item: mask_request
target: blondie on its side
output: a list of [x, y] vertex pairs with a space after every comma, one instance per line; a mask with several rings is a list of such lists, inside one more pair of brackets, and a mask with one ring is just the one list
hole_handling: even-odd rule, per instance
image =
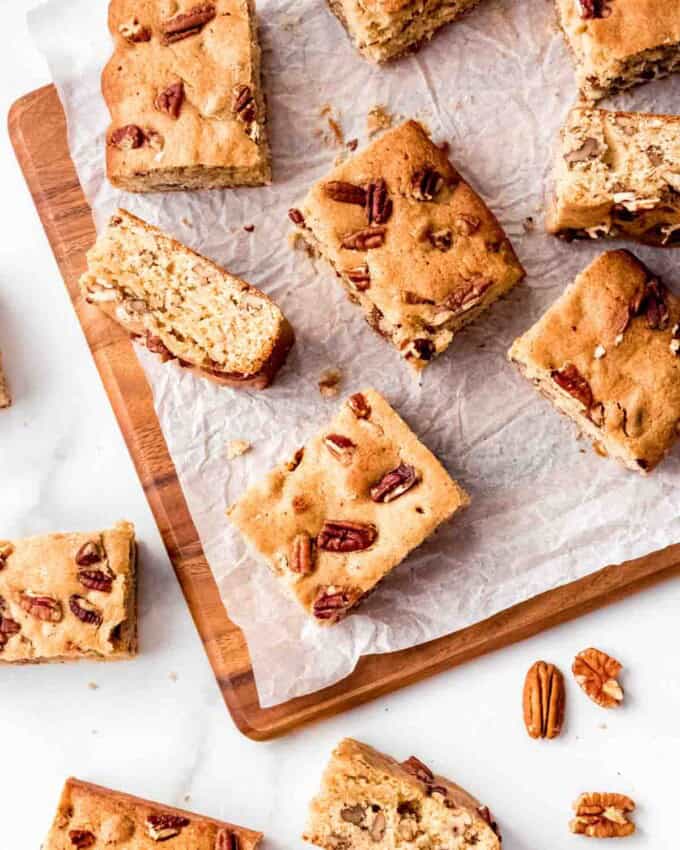
[[326, 850], [373, 850], [381, 848], [388, 850], [430, 850], [435, 847], [450, 850], [501, 850], [501, 836], [489, 810], [465, 791], [444, 777], [434, 775], [428, 767], [413, 756], [401, 763], [356, 740], [344, 739], [334, 751], [323, 778], [321, 792], [311, 803], [308, 823], [304, 839]]
[[36, 663], [85, 659], [106, 661], [130, 658], [137, 653], [136, 568], [136, 548], [133, 524], [121, 521], [111, 529], [96, 533], [59, 533], [12, 541], [0, 541], [0, 663]]
[[643, 473], [652, 470], [672, 447], [680, 428], [680, 302], [653, 273], [626, 250], [604, 253], [582, 272], [562, 296], [534, 326], [513, 344], [508, 356], [536, 387], [561, 412], [570, 417], [593, 442], [598, 453], [616, 458], [628, 468]]
[[524, 277], [523, 269], [496, 218], [450, 163], [445, 153], [432, 142], [419, 123], [409, 121], [387, 133], [338, 167], [312, 187], [300, 208], [289, 212], [301, 236], [334, 267], [351, 299], [362, 307], [369, 325], [391, 342], [402, 356], [419, 370], [449, 346], [455, 334]]
[[443, 26], [455, 20], [476, 5], [481, 0], [328, 0], [329, 7], [345, 27], [354, 45], [365, 57], [376, 62], [385, 62], [410, 51], [416, 50]]
[[584, 97], [594, 101], [613, 93], [669, 74], [680, 69], [680, 4], [666, 0], [556, 0], [561, 27], [575, 60], [578, 84]]
[[201, 375], [224, 385], [261, 389], [270, 383], [283, 363], [294, 340], [293, 330], [279, 308], [262, 292], [177, 242], [159, 230], [123, 210], [118, 210], [87, 255], [88, 268], [79, 281], [85, 300], [98, 306], [147, 347], [165, 360], [174, 359]]
[[255, 850], [262, 839], [261, 833], [193, 813], [156, 803], [75, 779], [71, 778], [66, 781], [55, 818], [42, 850], [80, 850], [106, 848], [113, 850], [156, 850], [160, 844], [172, 850]]
[[11, 397], [2, 366], [2, 356], [0, 352], [0, 408], [5, 408], [11, 406]]
[[229, 508], [227, 514], [256, 553], [262, 556], [292, 596], [321, 624], [334, 624], [346, 616], [378, 583], [445, 520], [470, 502], [465, 492], [454, 482], [440, 463], [377, 392], [368, 388], [344, 401], [336, 417], [287, 463], [282, 464]]
[[107, 176], [115, 187], [135, 192], [206, 189], [263, 184], [270, 182], [269, 152], [265, 129], [265, 104], [260, 81], [260, 50], [257, 37], [253, 0], [176, 0], [110, 0], [108, 24], [114, 40], [114, 52], [102, 74], [102, 91], [111, 115], [106, 152]]
[[568, 238], [605, 238], [624, 237], [655, 246], [680, 246], [680, 116], [605, 111], [588, 107], [577, 107], [572, 109], [561, 132], [561, 140], [555, 167], [554, 199], [547, 218], [547, 231]]

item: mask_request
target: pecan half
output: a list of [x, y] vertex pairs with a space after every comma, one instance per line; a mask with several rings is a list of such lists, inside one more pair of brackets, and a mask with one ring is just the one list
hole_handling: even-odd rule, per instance
[[489, 288], [493, 286], [493, 281], [487, 278], [476, 276], [467, 282], [467, 286], [459, 288], [448, 296], [443, 303], [444, 308], [451, 310], [455, 313], [467, 311], [480, 302]]
[[356, 250], [363, 251], [378, 248], [384, 245], [386, 232], [385, 226], [370, 226], [350, 233], [344, 236], [341, 241], [341, 247], [350, 250]]
[[370, 286], [370, 272], [366, 263], [361, 265], [344, 271], [343, 273], [348, 280], [353, 284], [353, 288], [360, 292], [366, 291]]
[[155, 841], [165, 841], [180, 834], [181, 830], [190, 824], [190, 820], [185, 817], [171, 813], [160, 813], [149, 815], [146, 820], [146, 827], [148, 835]]
[[241, 84], [234, 86], [233, 93], [232, 111], [236, 115], [245, 123], [249, 123], [255, 120], [257, 112], [257, 105], [252, 93], [251, 86]]
[[178, 119], [185, 96], [183, 81], [178, 81], [169, 85], [163, 90], [159, 92], [154, 102], [155, 108], [159, 111], [167, 114], [174, 119]]
[[85, 588], [105, 593], [110, 593], [113, 585], [113, 576], [101, 570], [89, 570], [85, 569], [78, 572], [78, 580]]
[[341, 819], [356, 826], [360, 826], [365, 819], [366, 811], [363, 806], [358, 804], [353, 806], [349, 806], [341, 809], [340, 814]]
[[342, 619], [356, 602], [358, 597], [357, 593], [348, 588], [344, 588], [335, 586], [323, 586], [319, 588], [313, 604], [313, 611], [315, 618], [323, 620], [329, 620], [333, 622], [337, 622]]
[[374, 485], [370, 489], [370, 493], [371, 499], [375, 502], [384, 503], [388, 503], [398, 498], [420, 482], [421, 478], [418, 472], [413, 466], [403, 463], [402, 462], [399, 466], [388, 472]]
[[635, 809], [635, 804], [632, 799], [622, 794], [591, 792], [582, 794], [574, 804], [575, 817], [570, 823], [570, 829], [572, 833], [598, 838], [612, 838], [625, 837], [631, 835], [635, 832], [635, 824], [627, 818]]
[[530, 737], [552, 739], [560, 734], [564, 720], [565, 690], [563, 677], [560, 671], [552, 664], [538, 660], [528, 671], [525, 681], [523, 695], [523, 710], [525, 726]]
[[123, 38], [132, 44], [151, 41], [152, 33], [150, 28], [142, 25], [136, 17], [130, 21], [119, 25], [118, 30]]
[[96, 838], [94, 834], [87, 830], [70, 830], [69, 835], [70, 843], [79, 850], [84, 850], [93, 846], [96, 842]]
[[443, 183], [443, 178], [436, 170], [429, 167], [426, 167], [415, 172], [412, 176], [411, 180], [412, 196], [419, 201], [431, 201], [435, 198]]
[[352, 440], [340, 434], [328, 434], [323, 439], [324, 444], [332, 456], [341, 463], [346, 466], [350, 465], [357, 446]]
[[290, 568], [295, 572], [305, 575], [311, 574], [314, 570], [314, 542], [310, 536], [305, 532], [300, 532], [295, 537], [291, 545], [290, 554]]
[[90, 566], [103, 560], [103, 555], [99, 543], [96, 541], [86, 541], [79, 549], [75, 556], [75, 563], [79, 566]]
[[405, 761], [401, 763], [401, 767], [408, 773], [414, 776], [422, 782], [428, 785], [432, 784], [434, 780], [434, 774], [426, 765], [415, 756], [411, 756]]
[[389, 196], [386, 184], [384, 179], [380, 178], [377, 182], [368, 184], [366, 191], [365, 208], [369, 224], [375, 224], [379, 225], [384, 224], [388, 221], [392, 213], [393, 208], [393, 204]]
[[239, 850], [240, 846], [238, 835], [233, 831], [223, 827], [216, 835], [214, 850]]
[[576, 656], [572, 665], [572, 671], [576, 681], [589, 698], [604, 708], [614, 708], [623, 701], [623, 691], [617, 680], [618, 675], [622, 669], [620, 662], [594, 647], [581, 652]]
[[377, 528], [373, 524], [350, 521], [326, 520], [317, 538], [317, 544], [319, 548], [328, 551], [341, 553], [365, 550], [373, 545], [378, 535]]
[[330, 181], [323, 186], [323, 190], [326, 196], [337, 202], [361, 206], [365, 206], [367, 202], [367, 193], [365, 189], [360, 186], [344, 181]]
[[69, 607], [71, 611], [81, 622], [92, 625], [99, 626], [102, 622], [102, 616], [99, 610], [85, 598], [80, 595], [74, 594], [69, 597]]
[[349, 397], [347, 401], [347, 404], [356, 417], [360, 419], [366, 419], [370, 417], [371, 412], [371, 408], [365, 396], [361, 393], [356, 393]]
[[19, 603], [22, 609], [30, 615], [42, 621], [56, 623], [61, 621], [63, 617], [63, 610], [60, 602], [52, 597], [44, 596], [34, 595], [26, 591], [19, 596]]
[[129, 124], [118, 128], [112, 132], [109, 138], [109, 144], [121, 150], [126, 150], [137, 149], [143, 146], [146, 137], [144, 131], [138, 126], [133, 124]]
[[6, 565], [9, 558], [14, 551], [14, 546], [9, 542], [0, 542], [0, 570], [4, 569]]
[[570, 395], [575, 398], [589, 411], [594, 402], [592, 390], [588, 382], [581, 374], [575, 365], [570, 364], [560, 370], [554, 370], [550, 373], [552, 378], [558, 386]]
[[206, 24], [216, 17], [216, 7], [211, 3], [196, 6], [186, 12], [178, 14], [162, 23], [161, 28], [163, 35], [163, 43], [167, 45], [194, 35], [200, 32]]

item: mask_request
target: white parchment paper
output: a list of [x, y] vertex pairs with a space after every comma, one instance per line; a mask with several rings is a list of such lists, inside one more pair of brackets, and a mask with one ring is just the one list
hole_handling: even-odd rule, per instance
[[[680, 459], [677, 452], [646, 480], [598, 457], [504, 359], [513, 338], [526, 330], [605, 244], [564, 244], [542, 232], [542, 205], [557, 129], [577, 93], [569, 56], [556, 30], [551, 1], [486, 0], [464, 20], [443, 31], [419, 53], [387, 67], [376, 68], [358, 56], [322, 0], [258, 0], [274, 167], [274, 184], [266, 188], [143, 196], [118, 194], [105, 181], [103, 159], [108, 115], [99, 90], [100, 70], [110, 54], [106, 0], [51, 0], [29, 16], [33, 33], [50, 66], [68, 117], [70, 151], [99, 227], [119, 204], [151, 221], [263, 289], [277, 301], [296, 328], [298, 342], [276, 384], [261, 394], [220, 388], [137, 350], [153, 390], [158, 416], [206, 554], [230, 616], [246, 633], [261, 703], [266, 707], [331, 684], [350, 673], [361, 655], [402, 649], [462, 628], [543, 591], [680, 540]], [[331, 271], [288, 247], [286, 212], [331, 165], [338, 154], [319, 134], [328, 128], [321, 112], [325, 104], [333, 105], [347, 138], [366, 142], [366, 113], [375, 104], [385, 104], [393, 114], [424, 120], [437, 141], [449, 140], [452, 158], [500, 218], [528, 271], [528, 281], [456, 338], [452, 347], [417, 380], [393, 348], [368, 329], [359, 310], [348, 303]], [[281, 593], [267, 567], [253, 560], [224, 516], [225, 507], [317, 430], [339, 403], [320, 398], [316, 381], [326, 367], [340, 367], [344, 372], [343, 396], [369, 384], [382, 391], [472, 496], [472, 507], [412, 555], [353, 617], [330, 629], [320, 629]], [[621, 107], [673, 112], [680, 93], [679, 79], [646, 86], [617, 100]], [[635, 248], [643, 260], [673, 281], [679, 254]], [[253, 451], [229, 463], [225, 443], [239, 437], [253, 442]], [[536, 229], [525, 233], [523, 220], [534, 216]]]

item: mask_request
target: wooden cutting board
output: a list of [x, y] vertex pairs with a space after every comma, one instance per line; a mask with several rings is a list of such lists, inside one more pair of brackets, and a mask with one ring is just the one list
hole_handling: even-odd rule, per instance
[[248, 651], [242, 632], [228, 619], [195, 529], [153, 408], [151, 392], [128, 337], [119, 326], [83, 303], [76, 283], [85, 266], [85, 252], [95, 240], [94, 224], [68, 152], [65, 118], [54, 86], [47, 86], [23, 97], [12, 106], [9, 117], [10, 136], [69, 293], [178, 578], [227, 705], [239, 730], [258, 741], [280, 735], [303, 723], [341, 711], [531, 635], [623, 597], [665, 577], [680, 574], [680, 544], [619, 566], [610, 566], [583, 579], [534, 598], [471, 627], [423, 645], [395, 653], [364, 657], [350, 676], [332, 687], [269, 709], [260, 708]]

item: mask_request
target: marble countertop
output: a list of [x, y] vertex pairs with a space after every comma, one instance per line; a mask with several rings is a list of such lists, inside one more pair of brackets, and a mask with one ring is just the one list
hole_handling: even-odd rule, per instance
[[[413, 753], [490, 804], [503, 830], [506, 850], [567, 850], [585, 841], [567, 833], [571, 802], [584, 790], [621, 791], [637, 800], [639, 832], [625, 846], [661, 850], [675, 846], [677, 763], [680, 758], [680, 654], [678, 650], [679, 577], [610, 607], [345, 714], [268, 743], [254, 743], [238, 733], [225, 708], [98, 376], [5, 132], [1, 139], [0, 175], [3, 188], [3, 237], [0, 241], [0, 340], [16, 405], [0, 414], [0, 536], [9, 537], [59, 530], [100, 528], [123, 516], [135, 522], [142, 545], [141, 610], [141, 655], [135, 662], [111, 665], [80, 664], [1, 669], [0, 726], [2, 730], [2, 849], [35, 850], [46, 834], [64, 778], [69, 774], [265, 831], [267, 850], [300, 847], [306, 807], [332, 746], [349, 734], [401, 758]], [[536, 658], [551, 660], [568, 673], [574, 653], [595, 643], [624, 662], [625, 706], [609, 713], [590, 703], [569, 680], [566, 730], [553, 742], [533, 742], [526, 736], [521, 719], [521, 689], [525, 671]], [[13, 34], [0, 55], [0, 97], [5, 115], [13, 100], [50, 79], [26, 32], [25, 13], [35, 0], [3, 2], [4, 30]]]

